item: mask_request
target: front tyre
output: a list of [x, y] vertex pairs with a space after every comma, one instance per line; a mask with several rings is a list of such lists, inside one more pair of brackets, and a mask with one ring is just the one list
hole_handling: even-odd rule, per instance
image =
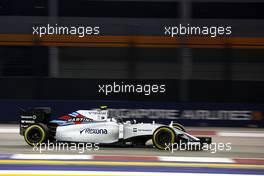
[[46, 126], [42, 124], [35, 124], [30, 126], [26, 129], [26, 130], [24, 134], [24, 138], [27, 143], [32, 146], [41, 144], [42, 143], [46, 141], [47, 139], [47, 134], [48, 132]]
[[176, 135], [175, 134], [173, 130], [173, 129], [163, 126], [165, 127], [160, 127], [154, 131], [152, 141], [153, 141], [153, 145], [157, 148], [161, 150], [165, 150], [175, 142]]
[[172, 126], [177, 129], [181, 131], [186, 132], [185, 128], [183, 128], [185, 127], [178, 123], [173, 123]]

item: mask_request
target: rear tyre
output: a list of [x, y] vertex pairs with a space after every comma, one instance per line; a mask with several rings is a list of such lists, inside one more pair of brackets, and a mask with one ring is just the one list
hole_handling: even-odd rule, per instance
[[153, 141], [153, 145], [157, 148], [161, 150], [164, 150], [170, 148], [169, 146], [171, 146], [175, 141], [176, 136], [173, 130], [173, 129], [164, 126], [159, 128], [154, 131], [152, 141]]
[[44, 142], [46, 142], [48, 134], [48, 130], [46, 126], [47, 125], [41, 124], [35, 124], [30, 126], [26, 129], [26, 130], [24, 134], [24, 138], [27, 143], [31, 146], [38, 145]]

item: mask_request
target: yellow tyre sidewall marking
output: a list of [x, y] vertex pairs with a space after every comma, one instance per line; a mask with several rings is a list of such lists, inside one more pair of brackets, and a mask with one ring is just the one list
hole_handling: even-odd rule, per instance
[[39, 143], [38, 141], [38, 144], [42, 143], [44, 141], [46, 134], [45, 136], [45, 132], [41, 126], [37, 125], [31, 125], [31, 126], [27, 128], [24, 135], [25, 139], [28, 144], [33, 145], [33, 143], [32, 143], [28, 140], [28, 136], [27, 135], [29, 131], [33, 128], [38, 128], [40, 131], [42, 135], [42, 137], [40, 141]]
[[173, 127], [179, 129], [177, 130], [185, 131], [184, 127], [180, 124], [176, 123], [175, 124], [174, 122]]
[[164, 149], [164, 147], [158, 144], [156, 140], [156, 136], [159, 131], [161, 130], [166, 131], [170, 133], [172, 137], [170, 143], [173, 144], [175, 139], [175, 134], [173, 130], [167, 127], [162, 127], [157, 130], [155, 132], [153, 136], [153, 142], [155, 146], [159, 149]]

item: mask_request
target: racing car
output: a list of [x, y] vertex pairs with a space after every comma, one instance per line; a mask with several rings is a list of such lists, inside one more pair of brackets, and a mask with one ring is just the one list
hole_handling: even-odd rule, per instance
[[196, 137], [187, 133], [184, 127], [177, 123], [172, 122], [168, 125], [161, 124], [153, 122], [154, 123], [139, 123], [134, 120], [124, 122], [121, 118], [109, 116], [109, 111], [106, 106], [99, 107], [101, 108], [89, 110], [78, 110], [69, 114], [60, 117], [54, 120], [50, 120], [51, 116], [51, 107], [37, 107], [26, 110], [21, 109], [20, 114], [20, 133], [28, 144], [32, 146], [50, 141], [61, 142], [75, 142], [106, 144], [110, 144], [124, 146], [128, 145], [137, 146], [146, 146], [147, 141], [152, 140], [152, 144], [155, 148], [164, 150], [170, 146], [169, 144], [180, 143], [200, 145], [211, 143], [211, 137]]

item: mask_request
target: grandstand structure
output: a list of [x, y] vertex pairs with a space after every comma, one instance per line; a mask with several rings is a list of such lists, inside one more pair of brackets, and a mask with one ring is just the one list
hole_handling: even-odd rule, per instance
[[[174, 80], [175, 96], [174, 101], [254, 102], [259, 103], [263, 101], [264, 75], [264, 3], [260, 0], [128, 0], [102, 0], [98, 1], [86, 0], [30, 0], [26, 1], [12, 0], [0, 1], [0, 84], [13, 84], [27, 80], [33, 85], [44, 85], [52, 83], [56, 90], [60, 91], [59, 87], [63, 82], [66, 86], [68, 80], [83, 80], [83, 84], [89, 87], [89, 79], [135, 79]], [[214, 37], [199, 35], [190, 35], [169, 37], [164, 34], [164, 26], [177, 26], [181, 24], [195, 26], [232, 26], [232, 35]], [[89, 35], [82, 37], [75, 35], [46, 35], [41, 37], [37, 35], [32, 35], [32, 26], [44, 26], [48, 24], [64, 26], [100, 26], [100, 35]], [[17, 92], [21, 98], [46, 98], [50, 99], [57, 98], [65, 98], [65, 94], [57, 97], [45, 97], [39, 87], [35, 89], [31, 87], [27, 94], [27, 87]], [[11, 91], [16, 91], [11, 89], [9, 94], [1, 96], [8, 98], [15, 98]], [[59, 85], [54, 83], [54, 79], [61, 81]], [[89, 98], [89, 94], [84, 93], [84, 98]], [[217, 94], [207, 90], [217, 90]]]

